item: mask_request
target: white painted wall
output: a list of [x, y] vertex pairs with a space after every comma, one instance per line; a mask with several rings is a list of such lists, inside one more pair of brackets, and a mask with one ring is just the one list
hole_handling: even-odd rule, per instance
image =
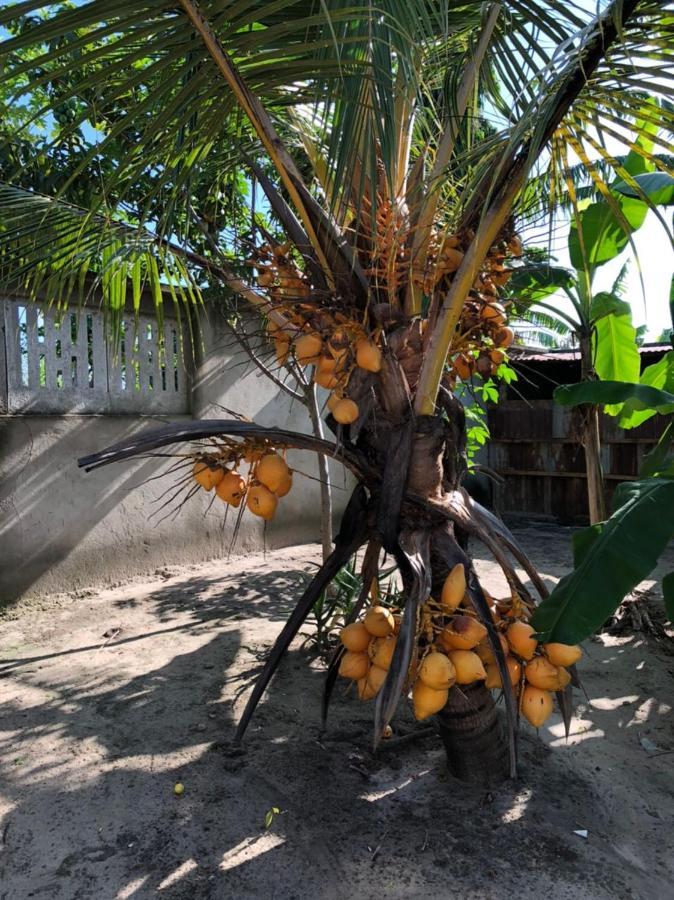
[[[188, 564], [226, 556], [231, 546], [235, 519], [231, 512], [224, 523], [224, 505], [218, 501], [208, 510], [210, 496], [202, 492], [186, 504], [176, 518], [159, 522], [161, 497], [176, 476], [148, 480], [168, 466], [156, 460], [123, 462], [88, 473], [78, 468], [75, 460], [150, 426], [191, 416], [94, 415], [90, 414], [45, 415], [38, 413], [0, 415], [0, 606], [21, 597], [95, 587], [154, 572], [163, 566]], [[310, 422], [304, 408], [284, 395], [246, 361], [215, 314], [203, 328], [204, 351], [194, 372], [190, 405], [195, 418], [228, 418], [220, 407], [228, 407], [260, 423], [309, 432]], [[299, 474], [318, 475], [313, 455], [296, 452], [288, 459], [297, 471], [292, 492], [280, 501], [276, 518], [267, 526], [247, 512], [243, 516], [234, 551], [238, 553], [318, 540], [320, 507], [319, 483]], [[339, 512], [348, 498], [346, 475], [337, 464], [332, 470], [336, 508]]]

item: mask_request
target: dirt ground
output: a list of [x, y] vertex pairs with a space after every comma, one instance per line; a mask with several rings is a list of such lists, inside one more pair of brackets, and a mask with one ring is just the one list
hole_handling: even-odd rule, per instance
[[[265, 652], [297, 595], [297, 574], [319, 555], [316, 545], [182, 570], [158, 572], [153, 580], [15, 606], [1, 623], [0, 662], [0, 894], [1, 900], [107, 898], [330, 900], [384, 898], [575, 898], [674, 898], [674, 738], [671, 713], [674, 661], [669, 642], [646, 641], [640, 634], [589, 641], [579, 669], [590, 701], [580, 695], [569, 741], [557, 716], [538, 735], [525, 724], [521, 736], [521, 774], [518, 782], [478, 791], [448, 777], [436, 736], [398, 742], [416, 727], [407, 709], [395, 721], [396, 737], [375, 757], [370, 751], [372, 708], [338, 690], [326, 735], [318, 735], [323, 665], [297, 645], [289, 654], [253, 722], [242, 755], [232, 753], [229, 741]], [[543, 525], [517, 534], [544, 575], [552, 582], [568, 564], [569, 532]], [[477, 566], [486, 586], [497, 594], [502, 583], [494, 564], [481, 557]], [[176, 782], [185, 784], [182, 797], [173, 793]], [[662, 571], [674, 567], [671, 550]]]

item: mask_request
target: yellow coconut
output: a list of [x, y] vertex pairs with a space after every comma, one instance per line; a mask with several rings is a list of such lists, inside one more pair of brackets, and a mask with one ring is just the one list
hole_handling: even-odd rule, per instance
[[[502, 681], [500, 671], [496, 662], [486, 664], [486, 669], [487, 677], [485, 682], [485, 686], [490, 689], [494, 689], [502, 687]], [[516, 686], [519, 684], [521, 676], [521, 665], [513, 656], [506, 656], [506, 664], [508, 669], [511, 685]]]
[[481, 318], [488, 321], [493, 324], [502, 325], [506, 322], [506, 312], [504, 307], [498, 302], [491, 302], [484, 305], [481, 309], [480, 314]]
[[288, 494], [292, 487], [292, 476], [291, 472], [288, 472], [287, 476], [283, 479], [274, 492], [278, 498], [280, 498]]
[[362, 622], [355, 622], [345, 626], [340, 633], [340, 640], [347, 650], [354, 652], [363, 652], [367, 651], [372, 637], [369, 631], [367, 630]]
[[456, 672], [453, 664], [449, 658], [444, 654], [439, 652], [431, 652], [425, 656], [419, 668], [418, 677], [426, 686], [435, 690], [444, 690], [449, 688], [456, 682]]
[[498, 366], [504, 362], [506, 355], [504, 351], [499, 349], [494, 349], [490, 351], [489, 356], [491, 361], [494, 365]]
[[260, 484], [252, 487], [247, 491], [246, 505], [252, 513], [268, 521], [273, 518], [277, 504], [277, 498], [275, 494], [269, 490], [266, 486]]
[[470, 379], [473, 373], [475, 363], [473, 358], [464, 354], [460, 354], [453, 360], [453, 369], [461, 380], [466, 381]]
[[571, 675], [566, 668], [559, 666], [558, 668], [559, 680], [554, 690], [563, 690], [571, 681]]
[[560, 643], [549, 643], [541, 645], [548, 659], [553, 665], [567, 667], [572, 665], [579, 661], [582, 656], [582, 651], [580, 647], [576, 645], [568, 645]]
[[369, 666], [369, 661], [367, 653], [347, 651], [342, 657], [339, 668], [339, 675], [353, 680], [357, 680], [364, 677], [368, 674]]
[[276, 493], [279, 486], [285, 484], [290, 472], [288, 467], [283, 458], [277, 452], [264, 455], [259, 462], [255, 473], [257, 480], [271, 491]]
[[303, 365], [309, 365], [318, 362], [322, 347], [322, 340], [319, 334], [313, 333], [309, 333], [303, 335], [296, 340], [294, 346], [295, 355], [298, 361]]
[[458, 270], [464, 257], [464, 253], [457, 249], [449, 247], [444, 243], [441, 254], [438, 258], [437, 266], [440, 271], [444, 273], [452, 273]]
[[378, 638], [371, 641], [368, 649], [368, 653], [372, 664], [386, 670], [390, 667], [396, 644], [396, 639], [393, 635], [388, 637]]
[[439, 640], [444, 650], [458, 649], [471, 650], [488, 634], [485, 626], [470, 616], [460, 615], [455, 615], [447, 626], [441, 632]]
[[466, 578], [464, 564], [458, 563], [450, 571], [443, 585], [440, 601], [444, 612], [448, 614], [453, 613], [463, 600], [466, 590]]
[[506, 632], [506, 636], [511, 649], [516, 655], [525, 660], [531, 660], [535, 653], [537, 646], [537, 641], [533, 636], [535, 633], [534, 629], [528, 624], [524, 622], [515, 622], [508, 627]]
[[351, 399], [343, 398], [334, 405], [332, 412], [334, 419], [340, 424], [344, 425], [351, 424], [357, 420], [359, 415], [359, 409], [357, 404]]
[[313, 379], [315, 383], [327, 390], [333, 390], [339, 386], [340, 382], [340, 378], [334, 372], [322, 371], [316, 369], [314, 373], [314, 377]]
[[343, 398], [338, 391], [333, 391], [329, 396], [326, 404], [329, 411], [332, 413], [336, 405]]
[[[486, 635], [474, 649], [484, 664], [490, 664], [495, 662], [496, 658], [488, 637]], [[497, 634], [505, 656], [509, 654], [510, 648], [504, 634]]]
[[203, 461], [195, 461], [193, 468], [193, 477], [204, 490], [209, 491], [213, 489], [224, 477], [225, 471], [221, 466], [211, 465]]
[[448, 697], [449, 689], [435, 690], [429, 687], [422, 680], [417, 680], [414, 685], [412, 695], [414, 713], [416, 720], [422, 720], [440, 711], [446, 704]]
[[522, 714], [532, 726], [538, 728], [542, 726], [552, 713], [553, 709], [553, 703], [551, 694], [546, 691], [528, 684], [523, 690], [520, 705], [520, 710]]
[[375, 373], [380, 371], [382, 364], [382, 355], [378, 346], [370, 340], [364, 339], [359, 339], [356, 343], [356, 362], [359, 368]]
[[336, 359], [330, 355], [321, 355], [318, 361], [317, 366], [318, 371], [323, 374], [336, 374], [338, 363]]
[[381, 606], [373, 606], [368, 609], [363, 621], [363, 624], [370, 634], [376, 637], [386, 637], [392, 634], [394, 630], [395, 622], [393, 616], [389, 610]]
[[483, 664], [479, 657], [475, 652], [468, 650], [453, 650], [448, 653], [448, 656], [454, 666], [456, 673], [456, 683], [462, 685], [485, 679], [487, 674]]
[[234, 507], [239, 507], [246, 490], [246, 483], [244, 478], [236, 472], [231, 471], [226, 473], [222, 479], [216, 486], [215, 491], [219, 498]]
[[358, 693], [361, 700], [366, 701], [375, 697], [383, 684], [387, 674], [386, 670], [376, 665], [371, 665], [366, 676], [358, 680]]
[[513, 330], [510, 328], [505, 326], [500, 328], [494, 333], [493, 339], [496, 346], [506, 348], [512, 345], [515, 336]]
[[551, 663], [543, 656], [537, 656], [525, 666], [525, 678], [527, 683], [544, 690], [550, 691], [558, 689], [561, 682], [560, 672], [559, 668]]

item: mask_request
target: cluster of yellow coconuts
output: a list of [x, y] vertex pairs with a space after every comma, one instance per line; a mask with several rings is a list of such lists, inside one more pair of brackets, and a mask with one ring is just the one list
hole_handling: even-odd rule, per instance
[[376, 335], [368, 335], [361, 325], [340, 313], [333, 314], [304, 301], [311, 293], [309, 283], [292, 258], [290, 243], [273, 246], [265, 244], [256, 250], [255, 258], [248, 262], [258, 270], [257, 282], [270, 296], [270, 313], [267, 325], [267, 333], [274, 343], [277, 361], [281, 365], [285, 364], [292, 352], [300, 366], [314, 366], [314, 383], [332, 392], [326, 404], [337, 423], [344, 425], [352, 424], [359, 418], [358, 404], [344, 395], [350, 374], [354, 367], [377, 373], [381, 369], [382, 358]]
[[316, 384], [331, 392], [326, 404], [338, 424], [346, 425], [354, 423], [360, 417], [357, 403], [345, 395], [349, 377], [355, 367], [375, 373], [380, 371], [382, 364], [382, 354], [374, 336], [367, 335], [359, 325], [341, 323], [324, 333], [307, 326], [293, 338], [282, 327], [270, 320], [267, 327], [269, 333], [275, 342], [277, 359], [282, 363], [286, 361], [291, 350], [300, 366], [314, 366], [313, 380]]
[[495, 374], [498, 368], [506, 359], [506, 352], [514, 340], [514, 331], [507, 326], [507, 310], [499, 300], [499, 288], [505, 285], [515, 271], [505, 265], [507, 255], [516, 259], [521, 256], [523, 251], [521, 240], [515, 235], [508, 241], [495, 246], [485, 262], [485, 267], [475, 280], [471, 294], [464, 307], [459, 327], [461, 351], [452, 359], [451, 376], [467, 382], [476, 372], [485, 379]]
[[[463, 564], [457, 564], [446, 578], [439, 602], [430, 598], [422, 610], [419, 648], [408, 675], [415, 718], [422, 720], [440, 711], [446, 704], [452, 687], [484, 681], [487, 688], [495, 690], [502, 687], [500, 672], [485, 627], [475, 616], [468, 604], [463, 606], [466, 595], [466, 579]], [[553, 710], [552, 694], [569, 684], [571, 677], [567, 669], [581, 658], [582, 652], [579, 647], [557, 643], [538, 644], [534, 630], [525, 620], [503, 616], [495, 606], [492, 613], [503, 650], [511, 683], [519, 700], [519, 708], [523, 717], [536, 728], [542, 726]], [[384, 681], [395, 650], [400, 614], [378, 605], [369, 608], [362, 620], [348, 625], [339, 634], [346, 652], [342, 656], [339, 674], [357, 682], [359, 698], [368, 700], [376, 696]]]
[[[292, 471], [279, 453], [265, 449], [248, 448], [239, 458], [228, 456], [226, 461], [216, 457], [203, 456], [195, 461], [193, 467], [193, 478], [205, 491], [213, 491], [224, 502], [238, 509], [244, 497], [248, 509], [255, 515], [267, 521], [274, 517], [279, 499], [286, 495], [292, 487]], [[249, 472], [244, 476], [237, 470], [242, 459], [249, 464]]]

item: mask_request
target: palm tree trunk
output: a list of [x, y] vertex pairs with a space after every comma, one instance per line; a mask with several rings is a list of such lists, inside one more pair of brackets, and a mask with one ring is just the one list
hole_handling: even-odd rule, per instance
[[[464, 686], [455, 686], [449, 693], [448, 702], [436, 717], [438, 729], [446, 751], [448, 769], [453, 776], [461, 780], [484, 784], [498, 783], [509, 776], [510, 762], [507, 739], [492, 694], [481, 681]], [[432, 596], [439, 596], [446, 577], [456, 560], [446, 558], [436, 552], [431, 555], [432, 569]], [[445, 460], [445, 470], [449, 468]], [[454, 536], [450, 527], [450, 536]]]
[[[601, 459], [600, 416], [600, 409], [596, 406], [589, 406], [584, 409], [581, 431], [581, 440], [584, 448], [586, 464], [589, 515], [591, 525], [606, 520], [606, 509], [604, 481]], [[596, 376], [593, 367], [590, 335], [580, 335], [581, 370], [581, 381], [595, 380]]]
[[452, 775], [461, 780], [485, 784], [497, 783], [507, 778], [509, 769], [508, 751], [503, 728], [491, 693], [480, 681], [461, 688], [456, 687], [450, 691], [448, 703], [437, 716], [439, 732], [445, 747], [448, 767]]
[[[437, 717], [440, 734], [446, 750], [448, 768], [455, 777], [467, 781], [491, 783], [503, 780], [509, 773], [509, 753], [507, 740], [491, 692], [480, 682], [450, 690], [448, 703]], [[437, 500], [446, 492], [456, 489], [465, 467], [465, 418], [461, 404], [451, 402], [443, 404], [449, 422], [438, 416], [417, 418], [407, 474], [407, 489], [430, 500]], [[439, 597], [446, 576], [457, 560], [467, 561], [466, 556], [455, 541], [453, 526], [447, 525], [448, 545], [455, 548], [445, 555], [431, 537], [430, 578], [431, 596]], [[404, 508], [398, 528], [411, 529], [424, 526]], [[386, 445], [390, 448], [398, 444], [394, 430], [387, 435]], [[368, 444], [373, 436], [368, 436]]]

